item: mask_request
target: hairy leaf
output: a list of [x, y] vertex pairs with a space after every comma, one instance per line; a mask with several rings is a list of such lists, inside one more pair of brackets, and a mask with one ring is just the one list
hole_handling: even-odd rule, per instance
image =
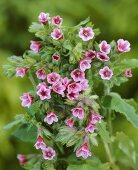
[[116, 93], [110, 93], [109, 95], [105, 97], [103, 103], [104, 107], [108, 108], [115, 111], [123, 114], [132, 125], [136, 128], [138, 128], [138, 114], [137, 116], [135, 108], [131, 105], [129, 104]]

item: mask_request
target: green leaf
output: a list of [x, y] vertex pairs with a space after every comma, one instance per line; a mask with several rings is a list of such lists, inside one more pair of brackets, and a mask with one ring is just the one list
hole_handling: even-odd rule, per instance
[[22, 121], [22, 119], [18, 119], [16, 120], [15, 120], [12, 122], [3, 127], [4, 130], [8, 130], [12, 128], [17, 125], [19, 125]]
[[52, 161], [45, 161], [42, 165], [43, 170], [56, 170], [54, 167], [54, 165]]
[[111, 170], [111, 166], [110, 163], [106, 162], [108, 163], [102, 164], [101, 162], [98, 158], [94, 157], [91, 157], [84, 161], [77, 161], [77, 163], [73, 162], [75, 161], [70, 161], [75, 163], [69, 164], [69, 165], [67, 169], [68, 170]]
[[129, 104], [116, 93], [110, 93], [108, 96], [104, 97], [104, 99], [103, 103], [104, 107], [108, 108], [117, 112], [122, 113], [131, 124], [136, 128], [138, 128], [138, 114], [137, 116], [135, 108], [131, 105]]
[[97, 124], [97, 129], [100, 131], [98, 133], [104, 142], [108, 143], [112, 142], [111, 141], [109, 134], [109, 130], [108, 132], [106, 128], [106, 123], [102, 121], [101, 123]]
[[34, 33], [35, 33], [41, 29], [42, 27], [43, 29], [42, 25], [35, 22], [33, 22], [31, 26], [29, 28], [29, 32]]
[[128, 158], [132, 161], [133, 161], [134, 165], [136, 162], [136, 155], [135, 148], [134, 144], [132, 140], [130, 140], [128, 136], [122, 132], [117, 132], [115, 139], [116, 142], [117, 140], [118, 144], [118, 148], [126, 155], [127, 155]]
[[87, 18], [79, 23], [77, 26], [81, 26], [86, 24], [90, 21], [90, 17]]
[[77, 131], [75, 128], [71, 128], [66, 126], [64, 126], [60, 128], [59, 131], [58, 136], [57, 134], [56, 140], [57, 142], [61, 142], [63, 144], [67, 144], [70, 139], [74, 136]]
[[126, 69], [130, 68], [131, 69], [138, 68], [138, 59], [126, 59], [124, 60], [120, 60], [122, 61], [118, 60], [120, 61], [116, 63], [118, 64], [114, 67], [114, 72], [115, 74], [119, 74], [123, 73]]
[[19, 128], [14, 131], [12, 135], [18, 138], [23, 141], [28, 142], [35, 142], [37, 137], [37, 128], [34, 126], [28, 126], [27, 124], [23, 124], [23, 125], [19, 127]]
[[78, 43], [72, 51], [75, 57], [76, 61], [79, 61], [82, 57], [82, 43]]
[[71, 51], [72, 49], [71, 42], [69, 40], [65, 40], [67, 41], [64, 41], [63, 45], [64, 49], [65, 47], [66, 49]]
[[16, 72], [15, 67], [10, 65], [3, 65], [3, 72], [6, 77], [11, 78], [15, 76]]

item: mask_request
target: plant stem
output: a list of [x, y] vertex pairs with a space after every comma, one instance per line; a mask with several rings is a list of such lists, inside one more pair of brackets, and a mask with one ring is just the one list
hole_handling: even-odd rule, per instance
[[108, 157], [111, 164], [114, 165], [114, 161], [112, 157], [112, 153], [111, 152], [108, 144], [104, 142], [104, 146]]

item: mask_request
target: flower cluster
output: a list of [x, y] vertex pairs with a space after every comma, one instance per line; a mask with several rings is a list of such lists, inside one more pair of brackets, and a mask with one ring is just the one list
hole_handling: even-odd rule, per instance
[[[50, 17], [48, 13], [41, 12], [38, 17], [39, 25], [40, 29], [36, 34], [39, 41], [30, 41], [30, 50], [23, 56], [24, 63], [19, 65], [15, 69], [15, 74], [19, 77], [29, 76], [30, 79], [33, 85], [34, 90], [23, 94], [20, 98], [22, 106], [33, 111], [33, 114], [29, 114], [31, 121], [27, 124], [33, 124], [37, 129], [37, 135], [38, 137], [34, 146], [37, 149], [41, 149], [43, 158], [47, 160], [52, 160], [60, 154], [58, 150], [64, 150], [64, 146], [61, 145], [65, 143], [67, 147], [74, 146], [74, 150], [76, 153], [76, 157], [81, 157], [85, 159], [93, 155], [91, 149], [91, 135], [98, 134], [99, 130], [98, 127], [104, 122], [103, 111], [99, 101], [97, 101], [97, 95], [96, 90], [99, 88], [98, 83], [103, 83], [104, 87], [111, 86], [117, 82], [118, 77], [124, 80], [132, 76], [132, 72], [130, 68], [126, 68], [122, 70], [117, 68], [116, 63], [116, 56], [119, 56], [123, 53], [130, 52], [130, 43], [126, 40], [122, 39], [109, 43], [105, 40], [98, 43], [95, 40], [97, 34], [91, 23], [79, 25], [74, 28], [63, 27], [63, 19], [59, 16]], [[17, 155], [21, 165], [22, 164], [26, 163], [28, 159], [23, 155]], [[55, 145], [56, 141], [60, 142], [62, 149]], [[30, 63], [26, 65], [25, 55]], [[38, 133], [40, 129], [42, 133]], [[47, 130], [47, 134], [43, 132]]]

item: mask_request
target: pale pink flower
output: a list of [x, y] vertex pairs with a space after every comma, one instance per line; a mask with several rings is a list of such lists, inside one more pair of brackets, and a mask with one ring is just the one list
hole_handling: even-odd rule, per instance
[[73, 100], [73, 101], [78, 99], [79, 95], [79, 92], [74, 93], [73, 91], [69, 93], [67, 93], [67, 97], [69, 100]]
[[101, 121], [103, 117], [103, 115], [102, 117], [99, 113], [95, 112], [93, 113], [91, 113], [90, 116], [90, 123], [92, 124], [101, 123]]
[[88, 89], [89, 87], [88, 81], [89, 80], [85, 79], [83, 80], [79, 83], [81, 87], [81, 90], [84, 91]]
[[31, 42], [30, 47], [30, 48], [34, 53], [38, 53], [40, 49], [42, 46], [42, 44], [38, 41], [29, 41]]
[[48, 88], [48, 87], [47, 83], [43, 82], [41, 82], [37, 85], [37, 89], [40, 89], [43, 85], [43, 87]]
[[57, 26], [61, 26], [63, 21], [63, 20], [64, 19], [59, 16], [55, 16], [53, 17], [52, 18], [52, 25]]
[[81, 87], [79, 83], [73, 82], [74, 83], [70, 83], [68, 86], [68, 93], [73, 92], [75, 93], [81, 91]]
[[71, 110], [74, 117], [78, 117], [79, 119], [83, 119], [84, 117], [84, 109], [81, 107], [77, 107]]
[[90, 69], [91, 67], [91, 60], [86, 58], [87, 59], [81, 59], [80, 62], [80, 69], [83, 71], [87, 70], [85, 69]]
[[50, 99], [51, 97], [51, 89], [50, 89], [46, 87], [42, 86], [38, 89], [37, 94], [39, 96], [41, 100]]
[[16, 68], [16, 76], [19, 77], [24, 77], [28, 70], [28, 68]]
[[55, 53], [55, 54], [52, 55], [52, 60], [58, 62], [60, 59], [60, 55], [59, 55]]
[[46, 79], [46, 74], [44, 69], [42, 67], [40, 70], [39, 68], [36, 72], [37, 78], [42, 80]]
[[111, 69], [110, 70], [108, 66], [106, 66], [102, 69], [100, 69], [99, 73], [102, 79], [109, 80], [111, 79], [113, 75], [113, 71]]
[[83, 41], [90, 41], [88, 40], [93, 39], [94, 35], [93, 29], [89, 27], [84, 27], [86, 28], [80, 28], [79, 35], [80, 39], [81, 37]]
[[53, 112], [48, 112], [45, 118], [44, 117], [44, 122], [48, 123], [50, 125], [54, 123], [52, 122], [58, 122], [58, 118], [56, 114]]
[[50, 147], [45, 148], [43, 151], [42, 149], [43, 157], [43, 158], [47, 160], [51, 160], [56, 156], [56, 152]]
[[21, 165], [25, 164], [28, 160], [26, 156], [27, 155], [19, 154], [18, 153], [17, 158], [20, 164]]
[[46, 148], [46, 145], [42, 137], [40, 135], [37, 139], [37, 140], [34, 146], [35, 146], [36, 149], [42, 149], [42, 150]]
[[74, 126], [74, 120], [70, 118], [65, 120], [65, 124], [71, 128]]
[[88, 132], [93, 133], [94, 133], [94, 132], [96, 129], [96, 125], [94, 124], [88, 123], [87, 127], [85, 128], [85, 132], [88, 133]]
[[78, 69], [76, 69], [72, 71], [70, 75], [71, 75], [71, 76], [75, 82], [81, 81], [85, 79], [85, 74], [82, 70]]
[[71, 80], [66, 77], [65, 76], [62, 80], [63, 85], [66, 87], [68, 86], [71, 81]]
[[96, 51], [90, 50], [83, 52], [83, 55], [87, 58], [92, 60], [92, 61], [96, 58], [97, 54]]
[[33, 101], [34, 97], [28, 93], [24, 93], [22, 97], [21, 95], [20, 98], [22, 101], [22, 106], [24, 107], [28, 107], [28, 109], [31, 105]]
[[64, 92], [66, 88], [62, 83], [63, 82], [59, 82], [54, 84], [53, 84], [52, 89], [55, 93], [62, 94], [60, 95], [64, 96]]
[[81, 156], [85, 159], [86, 159], [90, 156], [92, 156], [92, 154], [89, 149], [87, 143], [83, 144], [76, 152], [76, 157], [81, 157]]
[[63, 33], [61, 29], [55, 28], [51, 34], [51, 37], [56, 40], [59, 40], [63, 38]]
[[97, 52], [97, 58], [101, 61], [106, 62], [110, 60], [110, 59], [107, 55], [107, 54], [99, 52], [98, 54]]
[[49, 13], [47, 13], [41, 12], [38, 17], [39, 22], [40, 22], [45, 25], [49, 22], [47, 21], [50, 20]]
[[118, 52], [122, 53], [127, 52], [129, 52], [131, 50], [130, 45], [130, 44], [127, 40], [121, 39], [120, 38], [117, 42], [117, 48]]
[[102, 53], [109, 54], [111, 49], [110, 43], [109, 45], [106, 41], [102, 41], [99, 45], [100, 50]]
[[47, 75], [47, 82], [51, 84], [54, 84], [58, 82], [61, 78], [61, 77], [58, 73], [54, 72], [53, 72]]
[[129, 78], [133, 76], [132, 74], [132, 70], [130, 69], [126, 69], [124, 73], [124, 76], [128, 78]]

